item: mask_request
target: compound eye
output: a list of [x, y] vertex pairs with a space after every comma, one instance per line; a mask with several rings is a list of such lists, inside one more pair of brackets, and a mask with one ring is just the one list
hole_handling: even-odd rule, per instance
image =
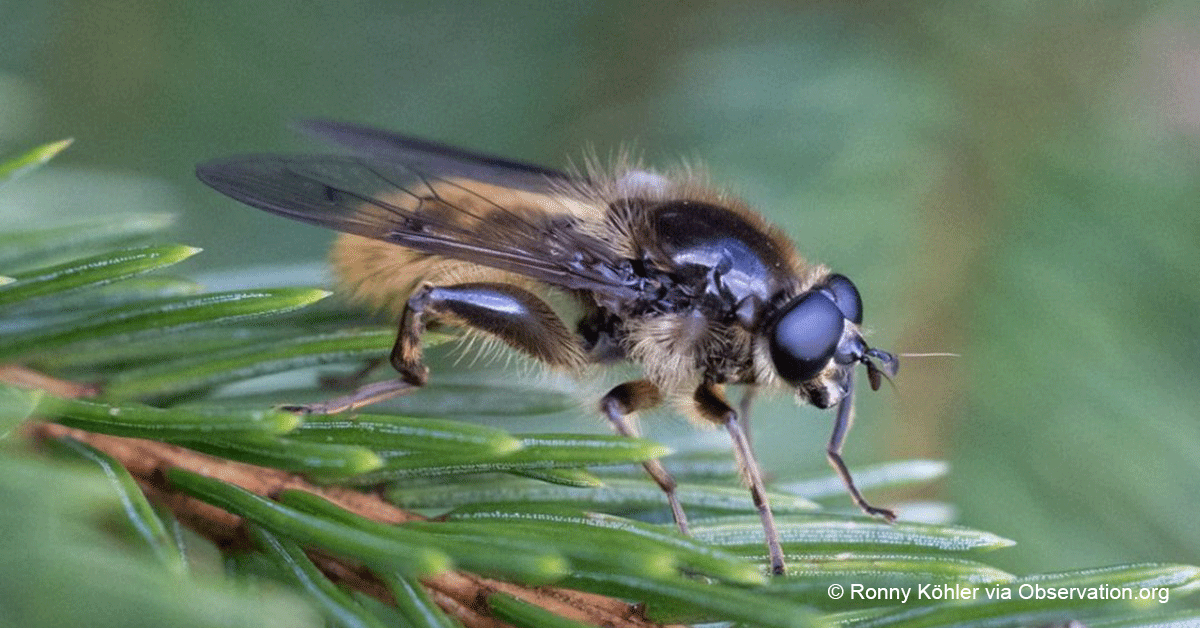
[[778, 319], [770, 333], [770, 348], [772, 360], [779, 375], [791, 385], [796, 386], [817, 376], [834, 355], [843, 333], [846, 318], [843, 311], [823, 292], [813, 291], [797, 298]]
[[825, 281], [823, 288], [831, 295], [834, 302], [841, 311], [846, 319], [858, 324], [862, 324], [862, 301], [856, 286], [846, 277], [839, 274], [833, 274]]

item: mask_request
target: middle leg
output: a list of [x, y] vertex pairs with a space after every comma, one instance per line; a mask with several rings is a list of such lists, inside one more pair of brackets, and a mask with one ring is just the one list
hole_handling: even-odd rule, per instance
[[[635, 380], [618, 385], [603, 397], [600, 402], [600, 408], [619, 435], [632, 438], [638, 435], [627, 420], [627, 416], [639, 410], [646, 409], [659, 405], [662, 401], [662, 394], [654, 384], [647, 380]], [[675, 521], [680, 531], [685, 535], [689, 533], [686, 515], [676, 495], [676, 481], [658, 460], [649, 460], [643, 463], [643, 467], [665, 493]]]
[[783, 575], [786, 570], [778, 532], [767, 497], [760, 468], [755, 458], [746, 433], [743, 429], [737, 413], [729, 404], [715, 384], [705, 382], [698, 387], [694, 395], [696, 407], [702, 417], [725, 428], [731, 438], [739, 466], [761, 520], [769, 555], [772, 574]]

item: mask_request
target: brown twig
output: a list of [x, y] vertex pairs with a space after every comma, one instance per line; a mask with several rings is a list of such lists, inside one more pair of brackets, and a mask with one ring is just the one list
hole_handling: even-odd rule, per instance
[[[25, 431], [37, 440], [68, 436], [100, 449], [120, 462], [138, 482], [149, 498], [167, 507], [185, 524], [224, 548], [241, 548], [247, 545], [242, 518], [174, 490], [165, 479], [167, 469], [184, 469], [230, 483], [268, 499], [286, 489], [304, 490], [323, 497], [345, 509], [375, 521], [394, 524], [421, 519], [373, 495], [342, 487], [315, 486], [296, 474], [221, 459], [162, 442], [92, 433], [51, 423], [30, 422]], [[448, 572], [422, 580], [437, 604], [468, 628], [501, 628], [508, 625], [491, 617], [486, 600], [491, 593], [504, 592], [563, 616], [584, 623], [615, 628], [649, 628], [655, 625], [622, 600], [570, 590], [550, 587], [528, 588], [467, 573]], [[312, 559], [332, 579], [392, 604], [393, 600], [386, 586], [365, 568], [313, 550]], [[61, 397], [93, 396], [95, 388], [52, 378], [19, 366], [0, 366], [0, 381], [24, 387], [39, 388]]]
[[94, 396], [98, 391], [94, 385], [81, 384], [52, 377], [19, 365], [5, 364], [0, 364], [0, 382], [23, 388], [43, 390], [59, 397], [77, 398]]
[[[100, 449], [123, 464], [150, 498], [170, 508], [180, 521], [225, 548], [241, 548], [246, 544], [241, 518], [201, 501], [173, 490], [165, 481], [165, 471], [173, 468], [184, 469], [233, 484], [261, 496], [270, 497], [286, 489], [299, 489], [321, 496], [349, 511], [373, 520], [388, 523], [403, 523], [421, 518], [402, 510], [376, 496], [343, 487], [317, 486], [294, 474], [221, 459], [160, 442], [92, 433], [51, 423], [34, 423], [30, 430], [36, 438], [56, 438], [68, 436]], [[611, 627], [646, 628], [657, 625], [631, 612], [629, 604], [609, 597], [551, 587], [529, 588], [466, 573], [451, 572], [429, 577], [423, 581], [439, 605], [469, 628], [497, 628], [507, 625], [488, 616], [486, 597], [495, 592], [504, 592], [576, 621]], [[392, 601], [385, 585], [361, 567], [330, 556], [314, 553], [314, 560], [330, 577], [387, 602]]]

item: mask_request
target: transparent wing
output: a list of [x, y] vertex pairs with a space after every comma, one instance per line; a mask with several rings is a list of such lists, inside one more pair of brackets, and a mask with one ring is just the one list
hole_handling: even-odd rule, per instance
[[561, 193], [587, 181], [557, 170], [467, 150], [400, 134], [390, 131], [330, 120], [307, 120], [298, 123], [298, 127], [307, 134], [344, 147], [356, 153], [376, 159], [399, 162], [409, 168], [437, 174], [443, 177], [458, 177], [499, 186], [544, 193], [551, 192]]
[[581, 228], [583, 221], [601, 219], [605, 208], [595, 207], [558, 191], [558, 186], [542, 175], [540, 187], [533, 182], [540, 174], [528, 166], [495, 160], [435, 145], [423, 152], [416, 143], [407, 144], [407, 153], [395, 152], [382, 159], [341, 156], [307, 156], [252, 155], [208, 162], [196, 168], [200, 180], [230, 197], [270, 212], [335, 230], [394, 243], [412, 249], [501, 269], [567, 288], [600, 291], [622, 299], [633, 295], [633, 288], [621, 280], [628, 275], [620, 270], [629, 263], [619, 258], [608, 245]]

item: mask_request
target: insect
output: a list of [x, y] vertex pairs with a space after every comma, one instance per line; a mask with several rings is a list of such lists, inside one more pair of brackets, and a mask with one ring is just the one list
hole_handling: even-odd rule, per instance
[[[200, 164], [197, 177], [220, 192], [266, 211], [342, 232], [330, 255], [337, 276], [359, 299], [396, 310], [400, 329], [389, 359], [400, 377], [363, 387], [341, 398], [303, 408], [312, 412], [340, 412], [409, 392], [428, 382], [419, 339], [429, 321], [445, 322], [499, 341], [555, 369], [578, 373], [593, 366], [628, 360], [641, 366], [645, 377], [618, 385], [601, 398], [598, 407], [619, 434], [633, 437], [632, 414], [671, 401], [693, 420], [718, 425], [728, 432], [763, 526], [773, 573], [784, 574], [784, 558], [759, 469], [744, 429], [749, 395], [739, 413], [726, 398], [726, 385], [790, 389], [800, 403], [837, 410], [827, 455], [855, 503], [866, 513], [893, 520], [894, 512], [868, 504], [856, 487], [840, 453], [852, 420], [856, 365], [864, 366], [872, 390], [899, 370], [896, 356], [867, 345], [862, 336], [863, 305], [857, 288], [847, 277], [801, 260], [790, 240], [741, 201], [712, 188], [691, 171], [674, 178], [627, 164], [607, 173], [595, 166], [571, 173], [472, 152], [384, 131], [331, 121], [309, 121], [303, 128], [359, 154], [344, 156], [251, 155]], [[664, 492], [679, 530], [687, 534], [687, 519], [675, 493], [675, 480], [657, 460], [643, 465]], [[546, 303], [547, 293], [563, 294], [578, 310], [568, 322]]]

